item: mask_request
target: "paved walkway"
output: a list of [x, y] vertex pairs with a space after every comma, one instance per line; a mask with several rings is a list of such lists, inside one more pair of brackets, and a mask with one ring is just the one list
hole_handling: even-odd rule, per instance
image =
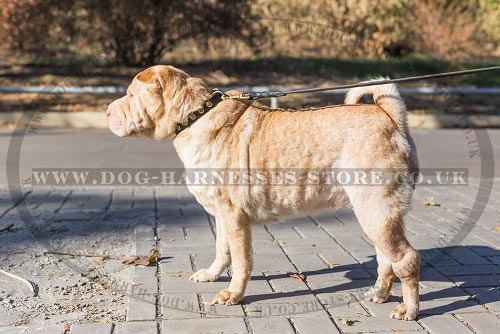
[[[216, 283], [194, 283], [188, 279], [193, 272], [210, 264], [215, 254], [215, 224], [184, 188], [103, 187], [99, 188], [35, 188], [26, 197], [27, 211], [12, 200], [7, 190], [4, 169], [0, 173], [0, 269], [36, 283], [35, 298], [24, 281], [0, 273], [0, 333], [265, 333], [272, 332], [304, 334], [321, 332], [360, 333], [497, 333], [500, 323], [500, 180], [495, 181], [492, 194], [479, 222], [472, 226], [464, 225], [463, 217], [469, 213], [478, 192], [478, 183], [472, 179], [469, 186], [441, 187], [419, 186], [415, 192], [413, 209], [406, 219], [407, 234], [423, 256], [421, 279], [421, 313], [416, 321], [406, 322], [388, 319], [388, 314], [401, 300], [400, 284], [395, 283], [389, 302], [380, 305], [364, 301], [361, 294], [376, 281], [376, 265], [373, 247], [365, 237], [352, 213], [347, 210], [322, 215], [303, 217], [286, 223], [254, 228], [254, 270], [243, 304], [229, 307], [208, 305], [217, 291], [228, 286], [230, 271]], [[155, 167], [181, 167], [170, 144], [145, 140], [122, 140], [102, 131], [67, 131], [53, 130], [27, 136], [23, 144], [20, 170], [23, 179], [36, 167]], [[473, 177], [478, 177], [479, 163], [469, 156], [474, 146], [462, 130], [413, 131], [423, 167], [467, 167]], [[159, 263], [146, 267], [140, 265], [154, 247], [160, 251]], [[8, 132], [0, 132], [0, 160], [4, 163], [10, 136]], [[422, 201], [430, 199], [441, 206], [425, 206]], [[490, 131], [491, 139], [498, 139], [500, 131]], [[19, 216], [32, 217], [32, 223], [26, 224]], [[499, 153], [498, 140], [493, 140], [495, 152]], [[294, 278], [288, 273], [302, 273]]]
[[[28, 227], [21, 222], [6, 193], [0, 193], [0, 228], [13, 223], [11, 230], [0, 233], [0, 261], [2, 269], [30, 280], [38, 285], [38, 297], [30, 297], [28, 288], [15, 280], [1, 277], [0, 324], [0, 333], [34, 332], [39, 333], [181, 333], [257, 333], [378, 332], [495, 333], [500, 325], [500, 249], [499, 215], [500, 201], [500, 183], [496, 182], [493, 194], [480, 221], [457, 247], [448, 241], [459, 234], [463, 210], [472, 206], [477, 188], [475, 183], [467, 187], [419, 187], [415, 193], [414, 206], [406, 222], [408, 236], [424, 257], [421, 278], [421, 313], [417, 321], [406, 322], [388, 319], [388, 314], [401, 300], [400, 284], [395, 284], [391, 298], [384, 304], [376, 304], [362, 300], [362, 292], [374, 282], [376, 273], [373, 247], [363, 234], [352, 213], [346, 210], [331, 214], [304, 217], [280, 224], [254, 228], [254, 270], [243, 304], [229, 307], [208, 305], [215, 293], [228, 285], [230, 271], [216, 283], [194, 283], [188, 280], [191, 274], [201, 268], [207, 268], [214, 256], [214, 223], [184, 188], [140, 189], [35, 190], [26, 198], [35, 223]], [[160, 251], [160, 264], [147, 267], [122, 264], [123, 260], [133, 255], [147, 255], [156, 246]], [[424, 206], [422, 201], [431, 197], [442, 206]], [[52, 254], [46, 252], [95, 255], [90, 257]], [[304, 279], [289, 277], [288, 273], [304, 273]], [[38, 235], [36, 244], [31, 231]]]

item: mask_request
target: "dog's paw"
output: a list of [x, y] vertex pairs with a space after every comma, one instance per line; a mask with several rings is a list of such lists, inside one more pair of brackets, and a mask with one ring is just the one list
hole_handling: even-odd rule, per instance
[[370, 301], [377, 303], [384, 303], [388, 299], [390, 294], [390, 290], [388, 291], [383, 290], [378, 288], [372, 287], [365, 294], [364, 292], [364, 296], [363, 296], [365, 300]]
[[389, 315], [389, 317], [393, 319], [404, 320], [409, 321], [413, 320], [417, 317], [418, 313], [418, 307], [407, 307], [407, 305], [403, 303], [400, 303]]
[[212, 301], [212, 304], [219, 304], [230, 305], [234, 305], [239, 303], [243, 297], [243, 294], [239, 293], [240, 294], [231, 291], [227, 289], [223, 289], [216, 295]]
[[191, 280], [195, 282], [212, 282], [216, 281], [219, 277], [216, 275], [210, 273], [208, 269], [203, 269], [199, 270], [190, 277], [190, 281]]

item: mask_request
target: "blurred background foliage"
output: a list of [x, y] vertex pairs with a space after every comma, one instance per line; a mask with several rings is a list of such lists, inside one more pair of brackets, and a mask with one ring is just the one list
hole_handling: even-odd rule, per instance
[[0, 0], [0, 52], [12, 63], [61, 63], [84, 59], [92, 59], [104, 64], [145, 66], [164, 61], [199, 61], [229, 59], [250, 59], [268, 57], [362, 58], [367, 59], [394, 58], [422, 56], [449, 62], [495, 58], [499, 56], [500, 24], [500, 0], [359, 0], [355, 1], [345, 0], [192, 0], [146, 0], [142, 1], [126, 0]]

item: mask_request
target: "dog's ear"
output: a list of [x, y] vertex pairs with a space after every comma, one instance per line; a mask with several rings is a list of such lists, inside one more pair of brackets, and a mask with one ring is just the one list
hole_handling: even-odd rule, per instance
[[156, 125], [155, 138], [159, 140], [172, 135], [175, 130], [176, 123], [181, 121], [185, 117], [193, 110], [203, 104], [203, 100], [209, 98], [210, 94], [206, 85], [201, 79], [191, 77], [183, 71], [171, 66], [161, 65], [157, 65], [147, 69], [136, 76], [137, 81], [144, 85], [147, 90], [157, 96], [161, 95], [164, 107], [155, 114], [150, 116], [154, 121]]

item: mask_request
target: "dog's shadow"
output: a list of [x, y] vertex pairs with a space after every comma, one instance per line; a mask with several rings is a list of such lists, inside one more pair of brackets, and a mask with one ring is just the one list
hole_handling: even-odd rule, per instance
[[[485, 246], [452, 246], [438, 248], [419, 250], [423, 258], [420, 273], [420, 280], [424, 286], [426, 282], [439, 282], [444, 283], [442, 288], [420, 289], [420, 301], [445, 300], [445, 304], [426, 309], [425, 314], [441, 314], [453, 312], [464, 308], [464, 301], [467, 293], [472, 298], [478, 299], [475, 295], [480, 294], [478, 303], [485, 304], [500, 301], [500, 294], [488, 293], [488, 290], [497, 289], [500, 278], [500, 267], [489, 258], [494, 259], [500, 257], [500, 250]], [[332, 268], [301, 272], [305, 275], [305, 282], [312, 276], [336, 273], [344, 273], [346, 279], [340, 282], [331, 280], [331, 286], [318, 289], [307, 289], [288, 292], [277, 292], [262, 294], [249, 294], [243, 299], [242, 305], [285, 297], [295, 297], [328, 293], [351, 292], [362, 293], [369, 289], [366, 276], [360, 280], [359, 269], [364, 269], [372, 274], [373, 285], [376, 279], [376, 261], [375, 256], [371, 256], [369, 261], [359, 264], [340, 265]], [[485, 261], [471, 269], [470, 263], [466, 265], [456, 261], [451, 265], [446, 263], [450, 256], [456, 254], [455, 259], [460, 260], [459, 254], [466, 252], [479, 256]], [[267, 274], [267, 279], [279, 279], [288, 277], [288, 274]], [[401, 296], [391, 296], [388, 301], [402, 301]], [[252, 276], [252, 280], [265, 280], [264, 276]], [[449, 299], [457, 296], [457, 292], [465, 298], [455, 299]], [[479, 293], [469, 293], [471, 288]], [[224, 281], [229, 281], [229, 277], [225, 277]]]

